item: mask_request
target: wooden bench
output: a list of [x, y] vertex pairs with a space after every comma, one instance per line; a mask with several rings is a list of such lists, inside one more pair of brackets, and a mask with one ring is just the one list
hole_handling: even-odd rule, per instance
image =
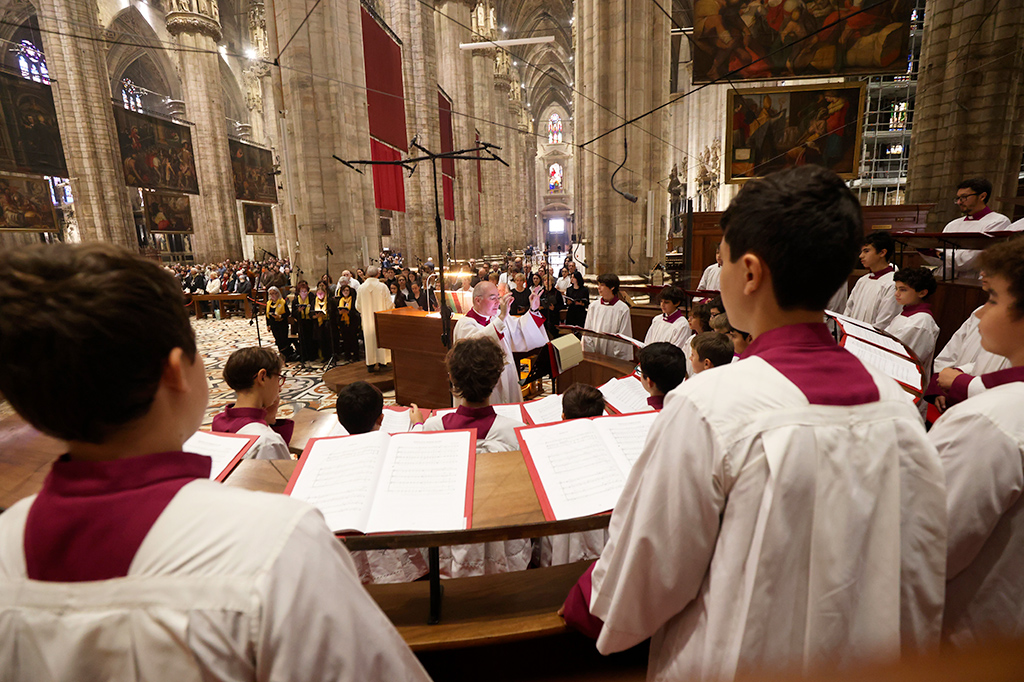
[[194, 308], [196, 319], [202, 319], [206, 316], [200, 302], [216, 302], [222, 319], [229, 316], [229, 310], [225, 309], [224, 302], [242, 303], [243, 311], [245, 317], [251, 317], [252, 313], [251, 304], [246, 294], [191, 294], [191, 302]]

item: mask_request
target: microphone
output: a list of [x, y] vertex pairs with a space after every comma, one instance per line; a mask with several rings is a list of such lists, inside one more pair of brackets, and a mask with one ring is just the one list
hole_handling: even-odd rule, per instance
[[415, 134], [410, 142], [410, 146], [415, 147], [417, 146], [419, 139], [419, 133]]
[[335, 254], [334, 253], [330, 246], [326, 243], [325, 242], [324, 246], [326, 250], [329, 254], [333, 256]]
[[628, 192], [623, 192], [613, 187], [613, 189], [621, 195], [630, 202], [635, 203], [638, 201], [638, 197]]

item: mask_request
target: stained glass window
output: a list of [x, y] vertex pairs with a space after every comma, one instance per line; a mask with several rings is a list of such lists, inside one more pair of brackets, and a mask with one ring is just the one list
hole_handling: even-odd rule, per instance
[[122, 98], [123, 106], [127, 109], [141, 113], [143, 112], [142, 103], [142, 90], [129, 79], [126, 78], [122, 80]]
[[548, 123], [549, 139], [549, 144], [562, 143], [562, 122], [559, 115], [557, 113], [553, 113], [550, 118]]
[[563, 170], [559, 163], [553, 163], [549, 169], [549, 192], [561, 192], [563, 189]]
[[48, 72], [42, 51], [29, 41], [23, 39], [18, 47], [18, 55], [17, 60], [21, 73], [24, 78], [36, 81], [42, 83], [49, 84]]

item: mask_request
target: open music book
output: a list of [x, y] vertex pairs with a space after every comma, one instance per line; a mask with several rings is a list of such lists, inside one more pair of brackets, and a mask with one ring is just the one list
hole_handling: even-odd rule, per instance
[[655, 410], [646, 402], [650, 395], [643, 387], [640, 380], [633, 374], [624, 377], [612, 379], [598, 388], [604, 396], [606, 404], [620, 414], [625, 414]]
[[923, 388], [923, 370], [913, 354], [904, 344], [890, 334], [881, 331], [864, 322], [827, 310], [826, 314], [835, 319], [842, 333], [840, 344], [863, 362], [883, 372], [913, 392], [916, 398], [920, 398]]
[[554, 521], [601, 513], [612, 509], [622, 490], [630, 470], [641, 454], [648, 434], [659, 413], [653, 412], [572, 420], [549, 425], [526, 427], [516, 429], [521, 449], [546, 519]]
[[314, 505], [322, 512], [329, 527], [336, 533], [356, 532], [367, 533], [462, 530], [471, 526], [475, 464], [476, 429], [388, 435], [381, 431], [352, 436], [311, 439], [284, 492]]
[[223, 482], [244, 456], [260, 437], [256, 435], [243, 435], [217, 432], [197, 431], [184, 444], [182, 448], [184, 452], [203, 455], [212, 458], [210, 479]]

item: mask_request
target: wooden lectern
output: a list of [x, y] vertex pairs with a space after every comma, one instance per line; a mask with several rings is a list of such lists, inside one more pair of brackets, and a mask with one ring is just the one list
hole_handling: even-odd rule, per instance
[[452, 403], [447, 373], [444, 362], [447, 351], [441, 341], [442, 321], [438, 312], [431, 313], [410, 308], [399, 308], [375, 313], [378, 346], [391, 349], [396, 401], [400, 406], [415, 403], [420, 407], [433, 409], [451, 407]]

